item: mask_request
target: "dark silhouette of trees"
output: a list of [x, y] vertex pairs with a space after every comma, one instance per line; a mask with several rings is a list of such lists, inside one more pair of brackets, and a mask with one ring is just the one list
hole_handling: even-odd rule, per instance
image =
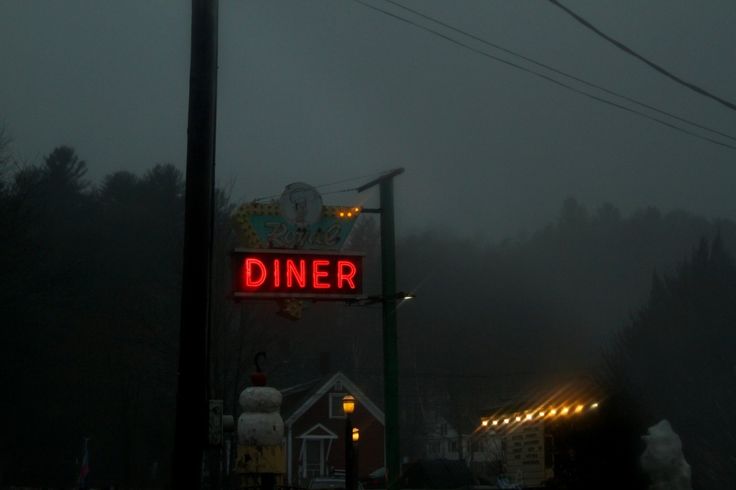
[[[733, 344], [724, 341], [733, 310], [718, 310], [736, 302], [726, 293], [733, 285], [732, 266], [722, 243], [736, 243], [736, 228], [732, 222], [714, 222], [682, 212], [663, 213], [651, 207], [625, 216], [609, 203], [592, 212], [571, 198], [564, 203], [558, 221], [526, 237], [492, 245], [435, 231], [400, 238], [398, 244], [399, 288], [417, 293], [417, 299], [400, 305], [400, 372], [404, 428], [420, 439], [422, 407], [430, 407], [458, 425], [472, 423], [480, 409], [540, 384], [549, 385], [580, 371], [593, 372], [601, 346], [647, 293], [653, 269], [662, 271], [652, 282], [651, 303], [621, 337], [615, 378], [638, 388], [627, 397], [648, 417], [666, 416], [683, 436], [686, 454], [700, 475], [723, 475], [728, 461], [721, 458], [734, 431], [726, 418], [732, 411]], [[165, 485], [169, 474], [174, 412], [183, 229], [183, 176], [174, 165], [157, 165], [141, 175], [116, 171], [94, 187], [86, 178], [87, 165], [70, 147], [55, 148], [39, 165], [16, 165], [0, 133], [0, 226], [0, 311], [3, 326], [0, 330], [0, 384], [8, 396], [0, 397], [0, 484], [73, 486], [84, 437], [91, 437], [92, 484], [136, 487]], [[211, 397], [226, 399], [226, 411], [237, 413], [237, 395], [247, 382], [254, 352], [267, 350], [270, 383], [284, 387], [318, 377], [321, 354], [329, 354], [332, 370], [344, 370], [380, 402], [382, 371], [380, 306], [358, 307], [335, 303], [307, 303], [299, 323], [277, 317], [274, 303], [233, 303], [230, 297], [229, 252], [239, 237], [231, 218], [233, 206], [225, 193], [219, 192], [216, 219], [213, 290]], [[380, 294], [378, 224], [363, 216], [347, 247], [368, 252], [368, 294]], [[682, 361], [667, 379], [664, 361], [647, 364], [640, 353], [656, 347]], [[723, 238], [700, 250], [684, 267], [673, 269], [701, 235], [710, 236], [717, 225]], [[707, 416], [697, 425], [686, 425], [696, 409]], [[648, 387], [660, 382], [661, 392]]]
[[[0, 379], [9, 397], [3, 397], [2, 418], [3, 443], [0, 449], [0, 468], [4, 468], [5, 480], [25, 484], [70, 486], [78, 473], [82, 437], [91, 437], [92, 480], [144, 485], [153, 483], [166, 469], [173, 426], [173, 407], [183, 214], [183, 185], [181, 173], [171, 165], [158, 165], [140, 178], [124, 172], [109, 176], [98, 190], [85, 181], [86, 165], [69, 146], [54, 149], [39, 166], [24, 166], [6, 179], [0, 209], [9, 234], [1, 243], [3, 328], [0, 332], [4, 363]], [[158, 465], [158, 477], [150, 469]]]
[[613, 394], [629, 402], [628, 410], [634, 410], [651, 425], [662, 419], [668, 419], [682, 439], [684, 453], [693, 470], [694, 488], [727, 489], [736, 486], [736, 371], [734, 360], [736, 348], [736, 269], [731, 255], [725, 249], [719, 233], [710, 245], [704, 237], [688, 260], [683, 261], [674, 274], [654, 274], [648, 301], [619, 334], [609, 356], [606, 383]]
[[[581, 375], [596, 374], [604, 346], [648, 294], [653, 269], [669, 275], [702, 235], [713, 235], [718, 228], [725, 244], [736, 243], [736, 229], [731, 221], [714, 222], [679, 211], [662, 213], [652, 207], [624, 216], [609, 203], [589, 214], [574, 200], [566, 201], [558, 221], [526, 238], [495, 244], [485, 244], [436, 232], [412, 236], [400, 242], [398, 262], [400, 287], [416, 291], [419, 297], [400, 311], [400, 336], [402, 359], [410, 359], [401, 366], [403, 405], [414, 412], [408, 419], [420, 418], [422, 405], [440, 410], [448, 420], [476, 419], [483, 409], [554, 387]], [[622, 427], [639, 427], [640, 419], [616, 421]], [[632, 453], [638, 451], [638, 433], [628, 443]], [[448, 396], [436, 397], [437, 387], [442, 387]]]

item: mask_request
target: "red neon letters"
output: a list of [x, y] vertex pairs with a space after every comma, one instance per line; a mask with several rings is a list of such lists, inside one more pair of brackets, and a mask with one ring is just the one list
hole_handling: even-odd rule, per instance
[[331, 285], [322, 278], [326, 278], [330, 275], [325, 268], [330, 265], [330, 260], [314, 260], [312, 264], [313, 276], [313, 285], [315, 289], [329, 289]]
[[[257, 288], [265, 283], [267, 275], [265, 264], [261, 260], [254, 258], [247, 258], [245, 261], [245, 286], [251, 288]], [[256, 273], [255, 269], [259, 269]]]
[[272, 250], [263, 251], [235, 251], [235, 270], [239, 271], [234, 284], [236, 296], [251, 297], [263, 296], [282, 297], [354, 297], [362, 294], [362, 281], [363, 257], [359, 255], [343, 254], [325, 252], [309, 253], [298, 251]]
[[356, 265], [352, 262], [344, 260], [337, 260], [337, 287], [339, 288], [343, 287], [344, 282], [348, 282], [350, 289], [355, 289], [355, 285], [354, 278], [357, 272]]
[[[298, 260], [298, 270], [294, 260], [286, 259], [286, 283], [288, 288], [294, 287], [294, 280], [300, 289], [306, 287], [306, 260]], [[277, 258], [274, 262], [278, 262]]]

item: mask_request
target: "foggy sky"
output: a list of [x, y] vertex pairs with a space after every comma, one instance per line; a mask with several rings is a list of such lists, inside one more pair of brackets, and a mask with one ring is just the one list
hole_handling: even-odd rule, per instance
[[[217, 152], [217, 174], [220, 185], [230, 185], [236, 201], [275, 194], [295, 180], [319, 185], [401, 166], [408, 170], [396, 184], [399, 233], [441, 225], [466, 235], [499, 239], [526, 228], [529, 232], [555, 218], [564, 197], [574, 196], [591, 207], [609, 201], [627, 210], [648, 204], [735, 219], [736, 151], [718, 147], [582, 97], [488, 59], [351, 1], [256, 2], [244, 0], [221, 0]], [[17, 157], [36, 164], [58, 144], [71, 144], [88, 163], [93, 181], [120, 168], [140, 172], [159, 162], [185, 163], [190, 14], [188, 1], [9, 0], [0, 4], [0, 57], [4, 62], [0, 84], [0, 119], [12, 136]], [[736, 133], [736, 114], [673, 83], [589, 32], [546, 1], [413, 1], [404, 3], [498, 44], [630, 96], [729, 133]], [[736, 99], [735, 39], [736, 3], [731, 0], [700, 2], [646, 1], [593, 2], [565, 0], [567, 4], [612, 35], [676, 73], [728, 99]], [[351, 193], [325, 196], [326, 203], [356, 203], [362, 198]], [[363, 183], [355, 180], [322, 189], [337, 190]], [[371, 4], [410, 16], [380, 0]]]

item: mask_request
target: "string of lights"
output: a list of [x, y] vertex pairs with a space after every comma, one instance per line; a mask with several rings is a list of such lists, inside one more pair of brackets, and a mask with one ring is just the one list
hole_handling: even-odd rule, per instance
[[556, 420], [563, 418], [574, 416], [579, 416], [599, 408], [600, 404], [598, 401], [589, 401], [587, 402], [564, 402], [559, 404], [538, 406], [524, 410], [509, 412], [511, 413], [499, 413], [489, 417], [485, 417], [481, 418], [480, 426], [484, 428], [491, 428], [508, 426], [518, 424]]

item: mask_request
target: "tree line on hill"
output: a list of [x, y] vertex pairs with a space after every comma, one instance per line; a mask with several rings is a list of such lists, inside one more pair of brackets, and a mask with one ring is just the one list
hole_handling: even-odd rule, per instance
[[[499, 243], [483, 243], [435, 230], [398, 238], [399, 288], [417, 293], [417, 299], [400, 304], [399, 325], [403, 452], [419, 455], [427, 410], [437, 411], [460, 428], [477, 424], [478, 414], [487, 406], [582, 374], [595, 378], [622, 410], [605, 419], [626, 428], [633, 453], [645, 424], [666, 417], [680, 433], [697, 481], [717, 489], [719, 482], [733, 482], [734, 432], [734, 336], [728, 326], [733, 324], [736, 281], [729, 248], [736, 244], [736, 225], [730, 221], [713, 221], [681, 211], [663, 213], [652, 207], [625, 216], [608, 203], [591, 213], [572, 198], [564, 202], [557, 221], [531, 235]], [[124, 171], [112, 173], [95, 186], [86, 177], [87, 164], [69, 147], [57, 147], [38, 165], [16, 165], [5, 141], [0, 147], [0, 224], [4, 233], [0, 241], [1, 383], [7, 395], [0, 400], [0, 485], [70, 485], [78, 474], [84, 437], [90, 437], [91, 482], [124, 486], [165, 486], [170, 473], [177, 362], [183, 228], [183, 174], [173, 165], [155, 165], [140, 176]], [[218, 191], [213, 273], [211, 397], [225, 400], [226, 412], [238, 414], [237, 396], [246, 384], [255, 352], [267, 350], [270, 382], [280, 388], [320, 376], [319, 359], [328, 353], [334, 369], [344, 370], [380, 402], [382, 371], [380, 309], [333, 303], [307, 304], [298, 323], [277, 316], [272, 303], [234, 303], [229, 297], [229, 251], [238, 241], [238, 231], [230, 217], [235, 207], [224, 191]], [[369, 292], [378, 292], [380, 268], [377, 224], [364, 216], [356, 226], [348, 246], [368, 252]]]

